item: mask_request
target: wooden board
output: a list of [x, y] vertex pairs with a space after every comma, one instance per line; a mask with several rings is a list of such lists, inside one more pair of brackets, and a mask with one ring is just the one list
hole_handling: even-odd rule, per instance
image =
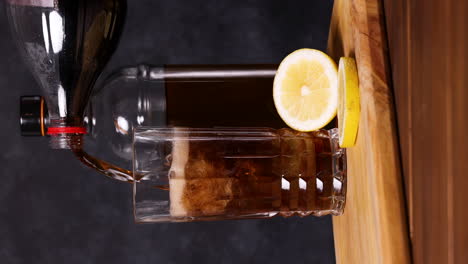
[[468, 140], [466, 140], [468, 105], [466, 101], [468, 97], [468, 70], [466, 66], [468, 61], [468, 15], [468, 1], [449, 0], [443, 1], [417, 0], [386, 0], [385, 5], [385, 15], [388, 33], [390, 57], [398, 118], [398, 122], [404, 173], [406, 184], [413, 260], [415, 264], [448, 263], [468, 263], [468, 213], [466, 209], [468, 202], [468, 178], [465, 174], [468, 170]]
[[385, 32], [383, 25], [382, 8], [379, 0], [335, 0], [330, 31], [328, 52], [337, 62], [341, 56], [355, 57], [358, 68], [362, 110], [357, 143], [355, 147], [348, 150], [348, 183], [347, 202], [344, 215], [333, 219], [337, 263], [396, 263], [403, 264], [411, 262], [404, 197], [392, 95], [390, 85]]

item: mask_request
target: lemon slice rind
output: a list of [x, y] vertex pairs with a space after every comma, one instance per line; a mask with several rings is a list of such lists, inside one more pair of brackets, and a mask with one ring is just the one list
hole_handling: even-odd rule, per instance
[[339, 62], [338, 77], [339, 104], [338, 109], [339, 146], [343, 148], [353, 147], [355, 145], [357, 136], [360, 116], [360, 104], [359, 85], [357, 69], [355, 60], [352, 58], [342, 57]]

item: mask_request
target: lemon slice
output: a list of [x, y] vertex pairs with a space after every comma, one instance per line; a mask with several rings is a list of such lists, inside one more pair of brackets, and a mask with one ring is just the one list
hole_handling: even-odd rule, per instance
[[345, 148], [351, 147], [355, 145], [358, 129], [360, 114], [360, 102], [358, 76], [356, 64], [354, 59], [342, 57], [339, 62], [338, 79], [339, 77], [338, 85], [339, 95], [338, 118], [339, 140], [340, 147]]
[[301, 131], [311, 131], [319, 129], [328, 124], [336, 115], [338, 100], [338, 90], [337, 85], [338, 81], [336, 64], [329, 56], [320, 51], [312, 49], [300, 49], [288, 55], [281, 63], [278, 69], [274, 80], [273, 95], [276, 108], [283, 121], [292, 128]]

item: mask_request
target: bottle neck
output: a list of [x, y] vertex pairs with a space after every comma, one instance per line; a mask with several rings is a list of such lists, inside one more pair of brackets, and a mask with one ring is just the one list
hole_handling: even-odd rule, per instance
[[83, 135], [87, 134], [87, 130], [82, 121], [81, 118], [75, 118], [71, 119], [53, 119], [49, 121], [49, 126], [47, 130], [47, 135], [50, 136], [50, 147], [54, 149], [81, 149], [83, 144]]

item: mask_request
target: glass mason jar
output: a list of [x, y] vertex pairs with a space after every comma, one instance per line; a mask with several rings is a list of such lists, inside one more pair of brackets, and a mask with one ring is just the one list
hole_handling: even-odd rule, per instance
[[295, 215], [304, 216], [312, 215], [319, 216], [329, 214], [338, 215], [343, 212], [346, 188], [346, 159], [345, 150], [339, 148], [337, 129], [317, 131], [309, 133], [296, 132], [290, 129], [252, 128], [214, 128], [210, 129], [190, 128], [161, 128], [141, 127], [135, 129], [133, 142], [134, 164], [133, 174], [135, 179], [133, 188], [135, 222], [171, 222], [256, 218], [267, 218], [279, 215], [286, 217]]

